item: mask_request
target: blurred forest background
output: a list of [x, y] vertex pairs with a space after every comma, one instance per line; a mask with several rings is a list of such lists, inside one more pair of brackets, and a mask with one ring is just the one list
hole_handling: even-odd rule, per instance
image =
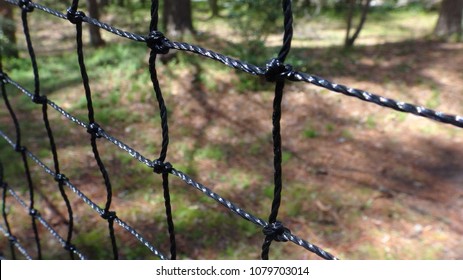
[[[463, 259], [463, 132], [458, 128], [383, 108], [302, 83], [287, 83], [283, 100], [282, 132], [283, 150], [283, 199], [279, 218], [292, 232], [343, 259]], [[294, 40], [287, 61], [297, 70], [317, 75], [345, 85], [452, 114], [463, 115], [463, 61], [462, 24], [463, 0], [293, 0]], [[229, 68], [219, 63], [188, 53], [172, 51], [159, 57], [158, 74], [169, 112], [170, 142], [168, 162], [252, 214], [265, 219], [269, 215], [273, 194], [273, 154], [271, 128], [273, 85], [262, 79]], [[148, 70], [149, 51], [145, 44], [133, 42], [84, 24], [84, 52], [94, 99], [96, 121], [108, 132], [151, 159], [158, 156], [161, 140], [160, 117]], [[184, 41], [262, 66], [279, 52], [283, 31], [281, 2], [277, 0], [176, 0], [160, 2], [160, 30], [171, 40]], [[263, 234], [259, 228], [235, 215], [177, 179], [171, 178], [171, 194], [180, 259], [259, 259]], [[164, 213], [161, 178], [112, 144], [100, 139], [99, 148], [114, 188], [113, 210], [163, 252], [168, 252], [169, 245]], [[86, 103], [75, 48], [75, 26], [36, 9], [28, 15], [33, 45], [37, 54], [42, 93], [75, 116], [87, 121]], [[55, 135], [62, 171], [82, 191], [101, 206], [105, 203], [106, 190], [92, 154], [88, 133], [50, 109], [51, 125]], [[4, 72], [33, 92], [33, 75], [24, 37], [19, 8], [0, 0], [1, 48]], [[138, 34], [148, 34], [151, 2], [147, 0], [86, 0], [79, 7], [88, 15], [119, 28]], [[74, 245], [91, 258], [107, 259], [112, 257], [106, 223], [68, 189], [75, 216]], [[11, 86], [7, 86], [7, 93], [20, 121], [24, 145], [51, 167], [53, 163], [39, 106]], [[36, 194], [36, 209], [65, 237], [67, 228], [66, 209], [53, 179], [31, 163]], [[5, 180], [26, 199], [28, 194], [21, 158], [4, 140], [0, 140], [0, 159], [5, 169]], [[7, 209], [12, 231], [34, 256], [33, 234], [28, 214], [12, 199], [7, 198]], [[149, 251], [123, 230], [116, 228], [121, 257], [128, 259], [153, 258]], [[290, 243], [273, 243], [269, 256], [274, 259], [319, 259], [315, 255]], [[67, 254], [45, 229], [39, 228], [45, 258], [68, 258]], [[0, 129], [14, 140], [14, 127], [5, 105], [0, 103]], [[64, 13], [71, 1], [35, 1]], [[7, 237], [0, 236], [0, 253], [10, 259]]]

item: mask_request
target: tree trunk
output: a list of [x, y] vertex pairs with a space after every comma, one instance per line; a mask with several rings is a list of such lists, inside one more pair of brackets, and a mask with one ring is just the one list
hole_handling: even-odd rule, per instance
[[353, 19], [354, 13], [355, 4], [355, 0], [348, 0], [346, 1], [348, 6], [347, 16], [346, 20], [347, 20], [346, 34], [345, 38], [344, 47], [347, 47], [349, 42], [350, 37], [350, 33]]
[[190, 32], [194, 32], [192, 21], [191, 4], [191, 0], [172, 0], [168, 1], [164, 1], [163, 10], [163, 23], [165, 31], [167, 36], [172, 37], [179, 37], [185, 33]]
[[101, 8], [105, 7], [109, 5], [109, 0], [100, 0], [99, 5], [100, 9]]
[[0, 31], [4, 36], [0, 36], [0, 40], [2, 47], [0, 47], [2, 53], [6, 56], [18, 57], [18, 52], [16, 44], [16, 37], [15, 33], [16, 29], [15, 23], [13, 15], [13, 6], [5, 1], [0, 1]]
[[219, 11], [218, 0], [208, 0], [211, 11], [211, 17], [215, 17], [219, 16]]
[[[367, 16], [370, 6], [371, 0], [366, 0], [366, 3], [363, 5], [362, 10], [362, 14], [358, 25], [352, 37], [350, 37], [350, 29], [351, 29], [354, 12], [355, 0], [349, 0], [349, 9], [347, 19], [347, 27], [344, 48], [348, 48], [353, 46], [355, 41], [360, 33], [366, 20]], [[362, 3], [364, 1], [360, 0], [361, 4]]]
[[463, 0], [443, 0], [440, 10], [439, 15], [438, 21], [435, 28], [434, 33], [436, 36], [448, 39], [449, 38], [454, 35], [456, 35], [458, 39], [461, 39], [463, 32], [462, 28], [463, 12]]
[[[95, 47], [99, 47], [105, 45], [105, 41], [102, 39], [100, 30], [101, 29], [96, 26], [89, 24], [90, 44]], [[87, 5], [89, 13], [89, 16], [95, 19], [99, 19], [99, 8], [98, 4], [96, 0], [87, 0]]]

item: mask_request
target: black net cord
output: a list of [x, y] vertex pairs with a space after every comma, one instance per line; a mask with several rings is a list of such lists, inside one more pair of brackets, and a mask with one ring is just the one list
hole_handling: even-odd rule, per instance
[[82, 34], [82, 22], [85, 15], [83, 12], [77, 11], [79, 0], [73, 0], [71, 7], [68, 10], [68, 20], [72, 23], [76, 25], [76, 38], [78, 62], [80, 69], [87, 102], [87, 106], [89, 123], [89, 127], [88, 131], [91, 135], [90, 141], [94, 156], [103, 178], [107, 194], [104, 212], [102, 217], [108, 221], [108, 228], [112, 246], [114, 259], [118, 259], [119, 257], [114, 229], [114, 220], [116, 216], [110, 209], [112, 198], [112, 188], [108, 173], [100, 157], [97, 145], [96, 140], [99, 137], [98, 132], [100, 129], [98, 125], [95, 121], [93, 105], [91, 91], [87, 72], [84, 60]]
[[[61, 181], [58, 177], [54, 179], [57, 180], [58, 187], [60, 194], [62, 198], [65, 203], [68, 215], [68, 228], [66, 240], [67, 244], [70, 245], [72, 244], [73, 231], [74, 225], [73, 212], [71, 204], [69, 199], [66, 193], [64, 187], [64, 183], [62, 179]], [[57, 150], [51, 127], [49, 122], [47, 110], [48, 106], [45, 102], [42, 106], [42, 110], [43, 118], [48, 137], [53, 158], [55, 173], [60, 175], [60, 167]], [[74, 259], [74, 254], [70, 249], [69, 251], [70, 259]]]
[[281, 116], [281, 104], [283, 96], [283, 92], [285, 83], [285, 79], [281, 76], [285, 70], [284, 62], [291, 48], [291, 43], [293, 34], [292, 21], [291, 0], [282, 0], [282, 7], [284, 14], [284, 29], [283, 44], [277, 58], [273, 60], [268, 64], [267, 71], [267, 79], [276, 82], [275, 89], [275, 95], [273, 103], [273, 109], [272, 122], [273, 128], [272, 133], [273, 141], [274, 163], [274, 192], [270, 215], [269, 216], [269, 226], [265, 230], [264, 228], [265, 238], [262, 248], [261, 258], [268, 261], [270, 246], [273, 240], [278, 240], [274, 234], [268, 234], [267, 229], [271, 227], [277, 222], [277, 218], [281, 201], [282, 183], [282, 169], [281, 165], [282, 157], [281, 128], [280, 124]]
[[[14, 248], [14, 244], [13, 244], [11, 236], [13, 236], [11, 230], [7, 217], [6, 208], [6, 192], [7, 186], [5, 182], [3, 181], [4, 179], [3, 165], [0, 161], [0, 185], [2, 188], [2, 216], [5, 224], [7, 228], [7, 231], [10, 237], [10, 248], [12, 259], [16, 259], [16, 256]], [[0, 77], [0, 88], [2, 95], [10, 111], [11, 108], [7, 99], [6, 92], [5, 83], [3, 77]], [[0, 71], [3, 76], [2, 62], [2, 58], [1, 49], [0, 51]], [[15, 125], [16, 128], [18, 128], [16, 118], [13, 118]], [[19, 133], [17, 129], [17, 131], [17, 136]]]
[[171, 260], [175, 260], [177, 256], [176, 247], [175, 229], [172, 214], [170, 199], [169, 185], [168, 176], [169, 174], [165, 172], [165, 173], [162, 174], [163, 182], [163, 191], [165, 203], [166, 219], [166, 223], [167, 221], [170, 242], [170, 246]]
[[[29, 8], [28, 1], [23, 1], [23, 5], [21, 14], [23, 25], [24, 33], [26, 37], [27, 44], [29, 53], [33, 53], [32, 45], [29, 33], [29, 30], [27, 22], [27, 13], [31, 11]], [[30, 172], [25, 151], [21, 146], [21, 148], [17, 147], [20, 150], [26, 172], [29, 189], [30, 199], [30, 209], [34, 209], [34, 189]], [[35, 91], [36, 96], [38, 93], [39, 84], [38, 69], [34, 55], [31, 56], [31, 61], [33, 65], [34, 77]], [[38, 232], [37, 227], [34, 216], [31, 216], [34, 233], [36, 237], [36, 242], [39, 243], [38, 236]], [[39, 259], [41, 259], [41, 250], [38, 249]]]
[[32, 44], [29, 30], [27, 14], [33, 10], [29, 8], [28, 9], [30, 2], [26, 0], [27, 1], [22, 1], [24, 2], [24, 6], [22, 7], [21, 16], [22, 21], [23, 25], [23, 29], [27, 45], [27, 48], [30, 55], [33, 70], [34, 80], [34, 87], [35, 91], [34, 92], [35, 96], [39, 96], [40, 82], [38, 68], [37, 64], [34, 50]]
[[[7, 95], [4, 83], [3, 70], [1, 62], [1, 55], [0, 58], [0, 72], [2, 73], [2, 77], [0, 77], [2, 79], [1, 88], [3, 98], [8, 111], [13, 121], [15, 127], [16, 135], [16, 139], [15, 150], [20, 153], [23, 163], [28, 184], [29, 193], [30, 201], [30, 209], [34, 209], [34, 189], [32, 180], [25, 152], [25, 149], [21, 145], [21, 131], [19, 122], [13, 109], [12, 108]], [[37, 259], [42, 259], [42, 254], [41, 250], [40, 239], [37, 227], [35, 217], [31, 214], [31, 222], [34, 234], [34, 239], [36, 244], [37, 254]]]
[[[60, 169], [58, 155], [52, 130], [49, 121], [47, 109], [48, 109], [46, 96], [40, 96], [40, 80], [37, 62], [30, 34], [27, 14], [33, 10], [29, 0], [23, 0], [22, 14], [21, 15], [23, 24], [24, 34], [26, 39], [27, 47], [31, 61], [34, 77], [34, 84], [35, 88], [34, 92], [33, 101], [38, 104], [42, 104], [42, 113], [43, 119], [50, 145], [56, 174], [60, 174]], [[58, 180], [58, 187], [62, 198], [65, 202], [68, 214], [68, 224], [67, 243], [71, 245], [73, 226], [73, 214], [70, 202], [65, 192], [63, 182]], [[70, 251], [70, 258], [74, 260], [74, 254]]]
[[[22, 147], [21, 147], [20, 151], [23, 162], [29, 190], [29, 197], [30, 201], [29, 205], [29, 209], [35, 209], [34, 206], [34, 188], [28, 163], [26, 154], [26, 150]], [[37, 257], [38, 259], [42, 259], [41, 247], [39, 235], [37, 226], [34, 212], [31, 211], [31, 221], [34, 234], [34, 237], [37, 249]]]
[[69, 10], [76, 11], [78, 10], [79, 0], [72, 0], [71, 7], [70, 5]]
[[154, 88], [160, 111], [161, 122], [162, 132], [162, 144], [160, 154], [158, 160], [164, 162], [167, 156], [168, 147], [169, 141], [168, 122], [167, 117], [167, 109], [163, 97], [159, 84], [159, 82], [157, 78], [156, 63], [155, 63], [157, 55], [156, 51], [152, 49], [150, 53], [149, 62], [150, 71], [152, 83]]
[[[16, 254], [14, 248], [14, 241], [15, 239], [12, 234], [11, 228], [8, 221], [6, 210], [6, 194], [8, 185], [4, 181], [3, 165], [1, 161], [0, 162], [0, 185], [2, 189], [2, 214], [3, 220], [7, 230], [7, 232], [9, 236], [9, 241], [11, 256], [14, 261], [16, 258]], [[3, 82], [1, 82], [1, 86], [3, 87], [4, 86]]]
[[[275, 90], [275, 96], [273, 106], [273, 115], [272, 119], [273, 123], [273, 129], [272, 136], [273, 134], [274, 152], [274, 191], [272, 204], [271, 208], [271, 212], [269, 216], [269, 223], [270, 225], [276, 222], [281, 201], [282, 183], [282, 171], [281, 162], [282, 158], [281, 141], [280, 125], [281, 113], [281, 105], [283, 93], [284, 83], [284, 79], [277, 82]], [[267, 260], [271, 243], [273, 238], [270, 234], [265, 237], [264, 243], [262, 247], [262, 253], [261, 255], [262, 259]]]
[[293, 16], [291, 6], [291, 0], [284, 0], [282, 1], [282, 5], [284, 16], [284, 29], [283, 44], [281, 49], [278, 55], [278, 59], [282, 62], [284, 62], [291, 48], [291, 44], [293, 35], [293, 26], [292, 28], [293, 20]]
[[157, 31], [158, 19], [159, 4], [157, 0], [152, 0], [151, 11], [151, 16], [150, 27], [147, 45], [151, 48], [149, 60], [149, 66], [150, 76], [159, 106], [161, 120], [162, 134], [162, 144], [160, 154], [158, 160], [163, 163], [166, 159], [169, 141], [168, 123], [167, 114], [167, 110], [157, 76], [156, 66], [156, 62], [157, 54], [160, 53], [159, 45], [162, 41], [164, 37], [163, 34]]
[[12, 120], [14, 125], [16, 140], [15, 148], [20, 147], [21, 139], [21, 134], [19, 122], [9, 101], [6, 91], [5, 82], [6, 84], [6, 78], [4, 73], [3, 72], [1, 61], [1, 52], [0, 54], [0, 64], [1, 78], [0, 76], [1, 84], [1, 91], [2, 97]]
[[149, 59], [149, 66], [150, 76], [159, 106], [161, 120], [162, 136], [162, 141], [160, 154], [158, 160], [162, 165], [160, 169], [156, 171], [156, 166], [154, 171], [158, 173], [162, 173], [163, 187], [163, 192], [165, 204], [166, 220], [169, 234], [170, 244], [171, 259], [175, 260], [177, 255], [175, 231], [171, 207], [168, 175], [169, 170], [165, 168], [165, 164], [164, 162], [167, 156], [169, 140], [169, 135], [167, 114], [167, 110], [157, 76], [156, 65], [156, 58], [158, 53], [165, 53], [169, 50], [158, 45], [161, 44], [164, 37], [161, 33], [157, 31], [159, 16], [158, 17], [159, 9], [159, 1], [155, 0], [152, 0], [151, 7], [151, 19], [150, 23], [148, 47], [151, 48]]

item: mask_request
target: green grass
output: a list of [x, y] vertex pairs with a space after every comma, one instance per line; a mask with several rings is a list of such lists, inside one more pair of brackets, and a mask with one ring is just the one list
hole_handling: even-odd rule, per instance
[[377, 123], [375, 119], [376, 118], [372, 116], [368, 116], [365, 121], [365, 126], [366, 124], [367, 128], [371, 129], [375, 129], [377, 125]]
[[319, 136], [319, 133], [314, 129], [308, 128], [303, 131], [303, 136], [306, 138], [315, 138]]
[[226, 155], [225, 151], [221, 147], [212, 145], [207, 145], [206, 147], [200, 148], [195, 151], [195, 159], [207, 159], [219, 161], [225, 159]]
[[431, 97], [427, 100], [425, 104], [428, 108], [432, 108], [436, 109], [441, 103], [440, 98], [440, 94], [439, 90], [434, 87], [433, 86], [432, 93]]
[[[98, 227], [85, 232], [85, 233], [75, 236], [74, 242], [79, 245], [79, 249], [84, 251], [92, 253], [88, 257], [92, 259], [112, 259], [112, 254], [111, 247], [108, 246], [107, 229], [100, 227]], [[102, 248], [101, 244], [104, 244], [106, 248], [104, 249]]]
[[231, 192], [239, 191], [243, 192], [250, 188], [253, 184], [254, 185], [262, 180], [262, 177], [258, 174], [253, 173], [242, 169], [233, 168], [220, 174], [216, 173], [216, 179], [220, 182], [224, 183], [231, 187], [232, 191]]
[[316, 138], [320, 136], [320, 135], [319, 131], [315, 128], [313, 126], [311, 123], [307, 123], [305, 126], [305, 130], [304, 128], [302, 135], [306, 138]]
[[283, 151], [282, 154], [282, 164], [288, 163], [293, 157], [294, 156], [291, 152]]
[[351, 140], [354, 139], [354, 134], [350, 131], [346, 129], [344, 129], [343, 131], [342, 129], [341, 136], [347, 140]]
[[265, 188], [263, 190], [263, 195], [264, 195], [268, 198], [274, 199], [273, 198], [274, 190], [274, 186], [272, 185], [267, 185], [269, 186], [265, 186]]

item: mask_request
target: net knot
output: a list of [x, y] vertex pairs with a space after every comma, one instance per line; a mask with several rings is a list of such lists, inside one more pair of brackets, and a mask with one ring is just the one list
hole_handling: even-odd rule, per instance
[[9, 235], [8, 239], [10, 243], [17, 243], [17, 238], [15, 236], [11, 235]]
[[100, 132], [103, 130], [101, 128], [97, 123], [93, 122], [95, 123], [90, 123], [87, 128], [87, 132], [91, 134], [94, 134], [97, 138], [101, 138]]
[[55, 181], [59, 182], [63, 182], [68, 181], [68, 179], [64, 174], [58, 173], [57, 173], [54, 178], [55, 180]]
[[32, 209], [29, 210], [29, 215], [33, 217], [38, 217], [40, 215], [38, 211], [38, 210], [32, 208]]
[[26, 149], [24, 146], [18, 145], [16, 144], [14, 148], [15, 151], [17, 152], [21, 152], [21, 153], [27, 150]]
[[8, 76], [6, 73], [0, 71], [0, 80], [2, 80], [5, 84], [6, 82], [6, 78], [7, 80]]
[[67, 241], [64, 247], [65, 250], [72, 252], [74, 252], [76, 249], [75, 245], [72, 244], [68, 242]]
[[34, 103], [38, 104], [42, 104], [42, 105], [47, 103], [47, 97], [45, 96], [37, 95], [33, 95], [32, 100]]
[[68, 8], [67, 13], [67, 19], [73, 24], [81, 23], [83, 22], [83, 18], [86, 16], [84, 12], [80, 11], [76, 11], [76, 10], [72, 8]]
[[32, 4], [30, 0], [19, 0], [18, 2], [18, 6], [23, 10], [27, 12], [32, 12], [34, 10], [34, 6]]
[[153, 171], [158, 174], [170, 173], [172, 171], [173, 167], [170, 162], [165, 162], [165, 163], [159, 160], [155, 160], [154, 163]]
[[163, 33], [155, 30], [152, 30], [146, 38], [146, 42], [148, 47], [150, 48], [158, 54], [166, 54], [169, 52], [170, 48], [167, 44], [169, 41], [164, 35]]
[[275, 58], [272, 58], [266, 65], [265, 76], [266, 80], [270, 82], [274, 82], [290, 75], [293, 73], [292, 67], [291, 65], [282, 63], [279, 59]]
[[283, 226], [282, 222], [278, 221], [277, 220], [276, 222], [269, 224], [263, 228], [263, 232], [265, 236], [275, 241], [280, 242], [286, 242], [288, 241], [284, 234], [289, 234], [291, 233], [289, 229]]
[[106, 220], [112, 221], [116, 219], [117, 217], [116, 212], [114, 211], [110, 211], [104, 210], [103, 214], [101, 214], [101, 217]]

